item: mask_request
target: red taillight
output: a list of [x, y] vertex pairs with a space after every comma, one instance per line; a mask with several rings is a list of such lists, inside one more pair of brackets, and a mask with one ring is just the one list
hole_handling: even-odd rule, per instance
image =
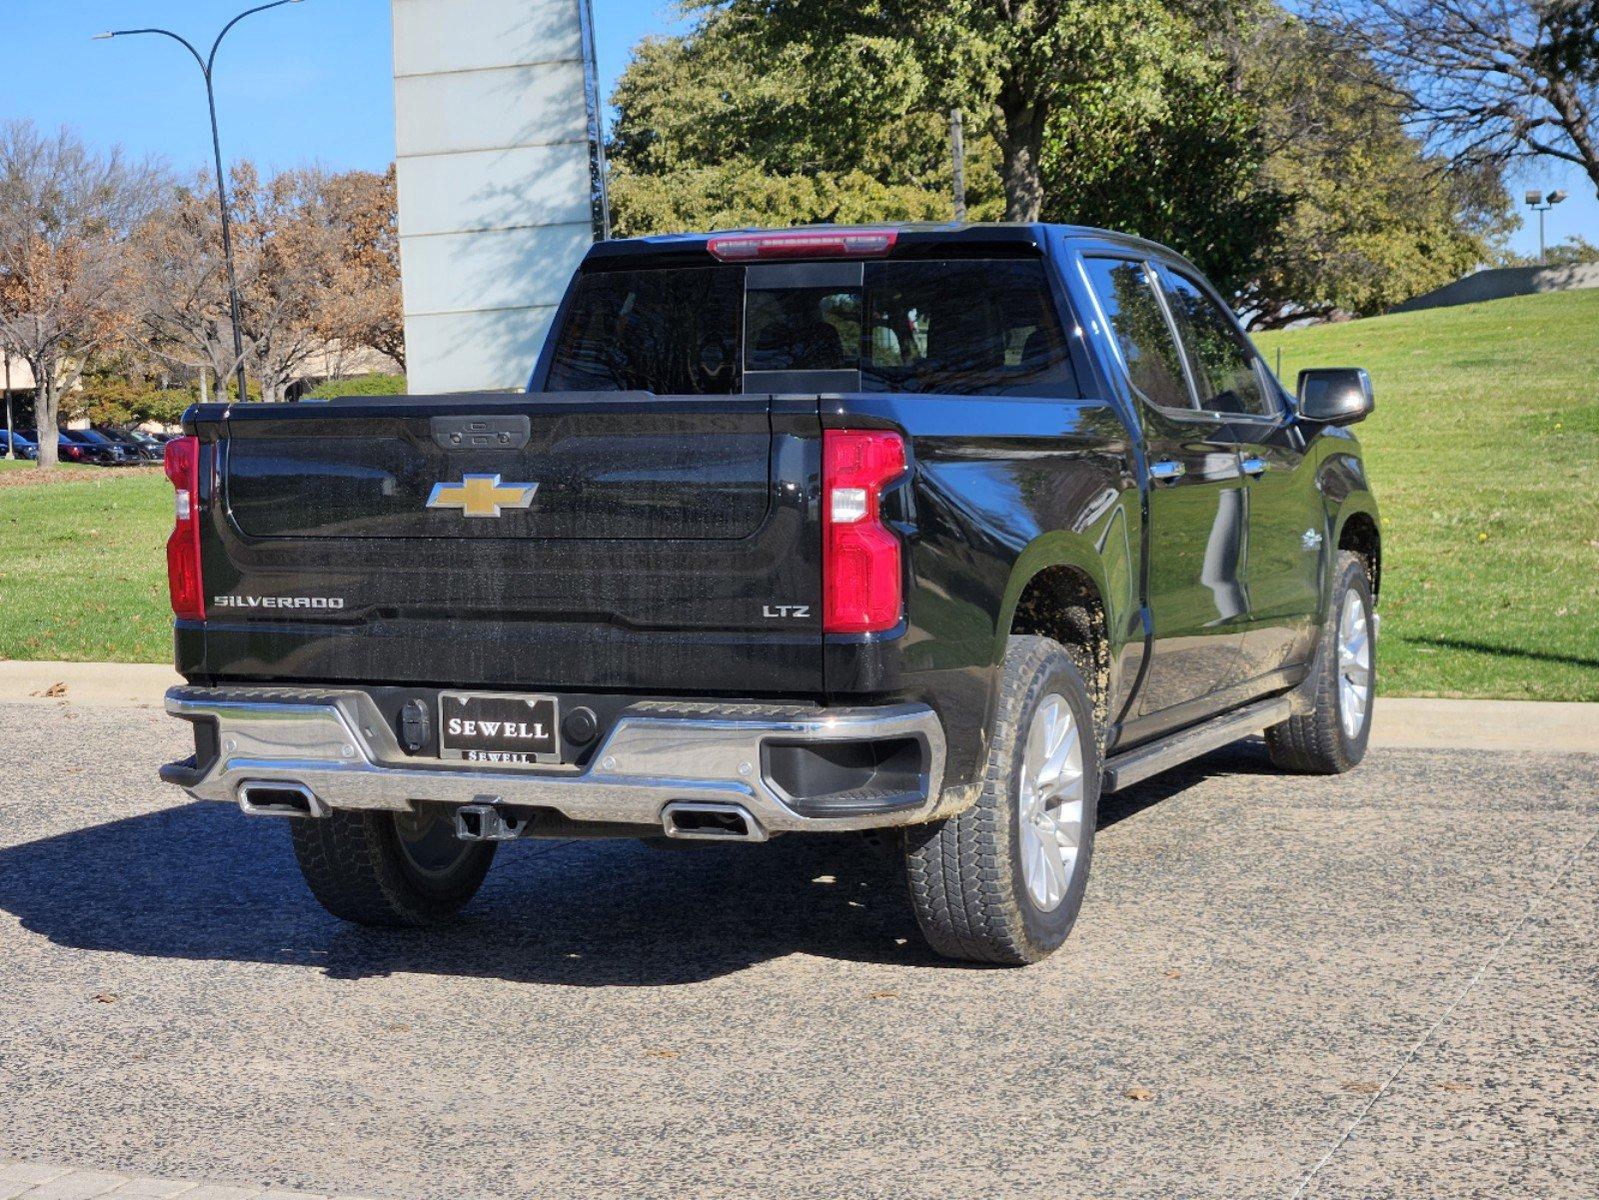
[[768, 233], [743, 233], [712, 236], [707, 243], [709, 254], [721, 261], [744, 261], [762, 259], [864, 257], [887, 255], [897, 243], [897, 231], [891, 229], [841, 228], [837, 229], [791, 230]]
[[884, 488], [904, 474], [906, 466], [905, 446], [899, 434], [857, 430], [823, 430], [823, 625], [827, 633], [859, 633], [889, 630], [901, 622], [903, 593], [900, 540], [881, 522], [880, 505]]
[[165, 446], [164, 459], [165, 472], [175, 487], [175, 526], [167, 545], [170, 596], [174, 614], [181, 619], [205, 620], [200, 558], [199, 441], [193, 437], [181, 437], [172, 440]]

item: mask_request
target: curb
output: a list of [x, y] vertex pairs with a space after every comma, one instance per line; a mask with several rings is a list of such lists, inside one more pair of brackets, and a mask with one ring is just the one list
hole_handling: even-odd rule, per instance
[[184, 682], [172, 667], [143, 664], [21, 661], [0, 660], [0, 702], [41, 703], [59, 703], [63, 701], [85, 706], [162, 707], [165, 690]]

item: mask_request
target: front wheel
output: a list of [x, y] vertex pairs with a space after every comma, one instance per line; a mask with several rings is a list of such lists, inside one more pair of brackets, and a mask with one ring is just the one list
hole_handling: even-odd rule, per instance
[[453, 812], [443, 805], [419, 805], [414, 813], [333, 811], [328, 817], [292, 821], [293, 848], [303, 875], [315, 898], [333, 915], [357, 924], [382, 927], [402, 927], [435, 924], [449, 919], [477, 893], [493, 860], [494, 842], [466, 842], [455, 838]]
[[1312, 690], [1312, 709], [1266, 729], [1265, 738], [1272, 763], [1281, 769], [1302, 773], [1331, 774], [1349, 771], [1363, 759], [1369, 740], [1376, 680], [1374, 606], [1366, 564], [1358, 555], [1345, 551], [1338, 555], [1333, 600], [1321, 633], [1311, 679], [1305, 686]]
[[1089, 693], [1070, 656], [1059, 643], [1041, 636], [1010, 638], [981, 795], [974, 806], [958, 816], [906, 830], [907, 877], [919, 927], [934, 950], [947, 958], [1012, 965], [1031, 964], [1049, 955], [1064, 942], [1080, 910], [1089, 872], [1100, 783], [1099, 745]]

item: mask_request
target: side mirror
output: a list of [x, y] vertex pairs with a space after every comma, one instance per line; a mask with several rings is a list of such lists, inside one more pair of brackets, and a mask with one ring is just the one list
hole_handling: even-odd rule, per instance
[[1369, 374], [1362, 368], [1321, 368], [1302, 370], [1298, 376], [1297, 407], [1301, 419], [1328, 425], [1348, 425], [1364, 419], [1374, 410], [1374, 396]]

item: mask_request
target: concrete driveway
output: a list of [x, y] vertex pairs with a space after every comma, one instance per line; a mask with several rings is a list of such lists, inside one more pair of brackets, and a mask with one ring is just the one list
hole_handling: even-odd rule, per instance
[[0, 703], [8, 761], [0, 773], [0, 1159], [392, 1197], [1158, 1197], [1597, 1196], [1599, 1180], [1599, 757], [1380, 749], [1353, 775], [1319, 780], [1276, 775], [1249, 743], [1105, 802], [1088, 902], [1069, 945], [1045, 965], [1021, 971], [963, 969], [921, 950], [891, 860], [854, 841], [780, 840], [770, 845], [661, 852], [630, 843], [523, 843], [506, 848], [464, 923], [447, 933], [382, 934], [346, 928], [317, 909], [298, 878], [282, 826], [191, 802], [154, 781], [156, 764], [184, 753], [181, 730], [152, 708]]

